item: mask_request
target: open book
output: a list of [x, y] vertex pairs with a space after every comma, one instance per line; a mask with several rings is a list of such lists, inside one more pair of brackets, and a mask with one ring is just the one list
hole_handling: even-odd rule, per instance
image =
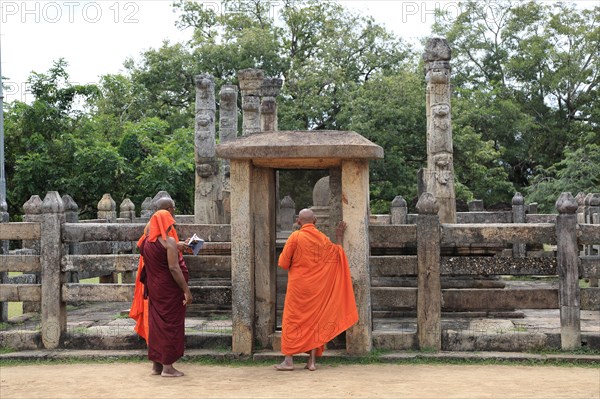
[[194, 255], [197, 255], [204, 243], [204, 240], [199, 237], [194, 233], [194, 234], [190, 239], [187, 245], [192, 249]]

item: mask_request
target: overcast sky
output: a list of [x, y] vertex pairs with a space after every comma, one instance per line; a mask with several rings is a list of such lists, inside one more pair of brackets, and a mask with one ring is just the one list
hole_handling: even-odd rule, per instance
[[[99, 0], [93, 1], [71, 0], [0, 0], [0, 20], [1, 72], [6, 77], [4, 94], [6, 102], [16, 99], [29, 101], [25, 82], [32, 71], [46, 72], [58, 58], [63, 57], [69, 64], [68, 71], [72, 83], [96, 83], [101, 75], [123, 71], [122, 63], [129, 57], [137, 58], [142, 51], [151, 48], [158, 48], [166, 38], [172, 43], [185, 41], [192, 35], [190, 30], [180, 31], [174, 26], [177, 16], [172, 7], [172, 0]], [[367, 15], [372, 15], [375, 20], [406, 39], [417, 43], [418, 38], [428, 36], [434, 19], [433, 13], [436, 7], [455, 13], [458, 9], [458, 2], [445, 0], [429, 1], [380, 0], [376, 1], [340, 0], [343, 5]], [[218, 12], [226, 12], [220, 1], [198, 1], [207, 7], [211, 7]], [[579, 3], [594, 4], [593, 0]]]

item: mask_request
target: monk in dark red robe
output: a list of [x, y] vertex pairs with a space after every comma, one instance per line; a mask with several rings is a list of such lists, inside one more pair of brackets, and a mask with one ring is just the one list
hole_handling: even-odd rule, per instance
[[[188, 271], [181, 253], [178, 249], [179, 242], [174, 226], [173, 210], [159, 210], [152, 216], [139, 245], [143, 266], [138, 279], [144, 283], [144, 287], [147, 294], [147, 309], [135, 296], [132, 311], [137, 317], [136, 331], [145, 333], [148, 346], [148, 357], [153, 363], [153, 374], [159, 374], [165, 377], [176, 377], [185, 375], [173, 367], [173, 363], [183, 356], [185, 337], [185, 314], [186, 306], [192, 302], [192, 296], [187, 284], [188, 278]], [[147, 327], [144, 322], [147, 318]]]
[[332, 243], [329, 238], [315, 227], [316, 219], [312, 210], [302, 209], [296, 222], [302, 227], [290, 235], [279, 258], [278, 266], [288, 271], [288, 282], [285, 300], [282, 324], [281, 351], [285, 356], [284, 362], [274, 367], [281, 371], [293, 370], [293, 354], [308, 353], [309, 357], [306, 368], [312, 371], [316, 370], [316, 358], [323, 354], [325, 344], [350, 327], [358, 321], [358, 315], [347, 258], [341, 244], [346, 227], [345, 221], [340, 222], [336, 229], [337, 244]]

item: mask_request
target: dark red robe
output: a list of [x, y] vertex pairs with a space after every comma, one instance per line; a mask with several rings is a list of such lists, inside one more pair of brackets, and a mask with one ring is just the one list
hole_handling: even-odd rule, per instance
[[[185, 316], [186, 308], [183, 304], [184, 298], [184, 293], [175, 281], [169, 269], [167, 258], [167, 249], [157, 240], [151, 243], [146, 239], [140, 248], [140, 252], [144, 259], [146, 272], [146, 285], [148, 293], [148, 321], [149, 325], [148, 340], [148, 358], [153, 361], [168, 365], [173, 363], [183, 356], [185, 343]], [[187, 283], [189, 274], [181, 253], [179, 253], [179, 265]]]

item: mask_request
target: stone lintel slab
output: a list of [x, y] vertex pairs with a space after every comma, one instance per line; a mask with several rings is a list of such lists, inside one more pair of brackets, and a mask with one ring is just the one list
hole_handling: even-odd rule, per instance
[[273, 131], [239, 137], [234, 140], [218, 145], [216, 152], [218, 157], [228, 159], [252, 159], [253, 164], [265, 167], [282, 168], [328, 168], [341, 165], [341, 160], [367, 160], [384, 158], [383, 148], [373, 143], [356, 132], [348, 131]]

